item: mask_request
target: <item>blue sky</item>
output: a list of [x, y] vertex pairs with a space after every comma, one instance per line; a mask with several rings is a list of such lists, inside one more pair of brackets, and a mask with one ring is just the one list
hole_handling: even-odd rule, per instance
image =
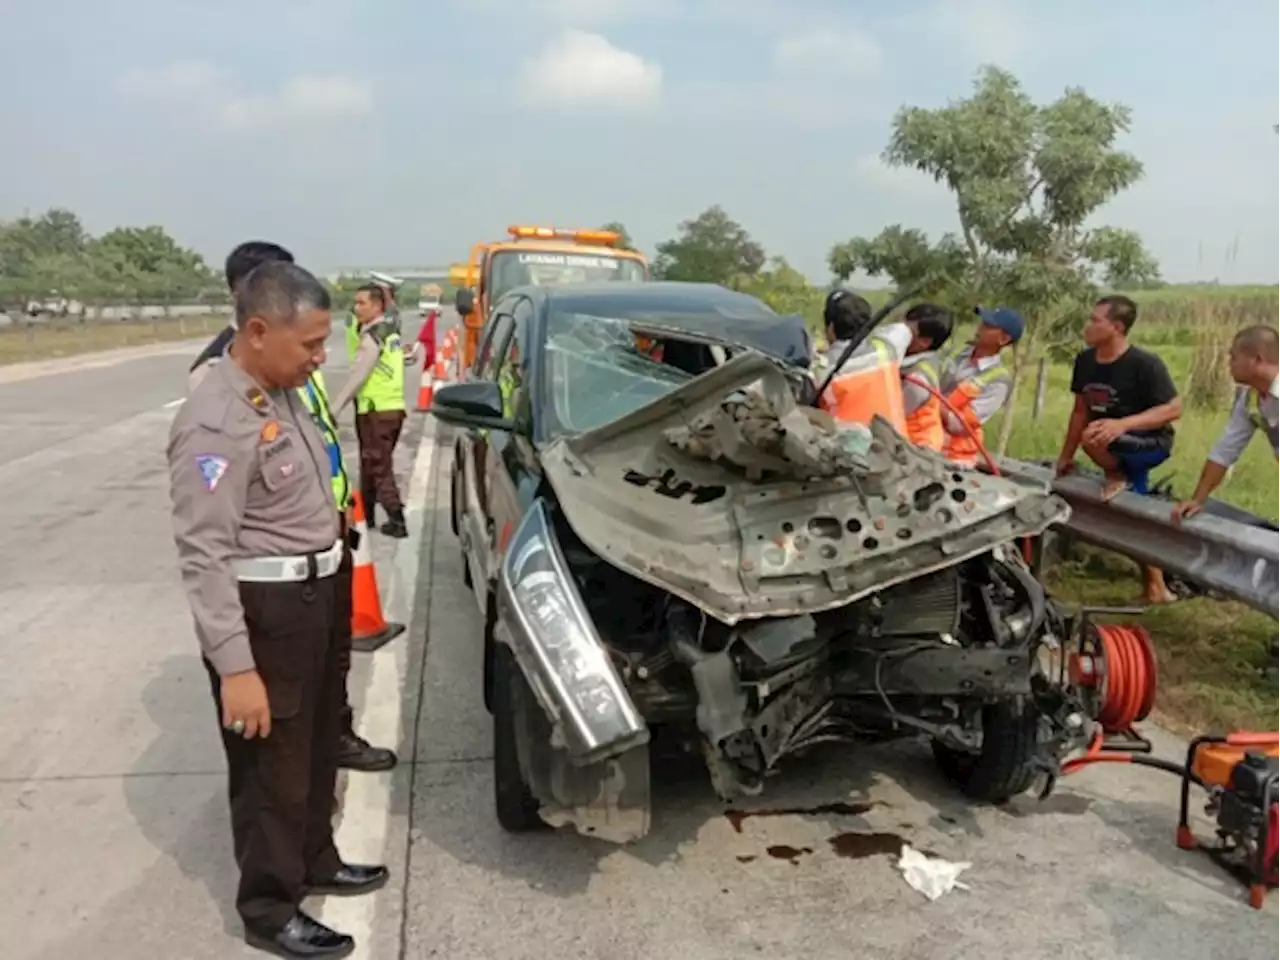
[[1141, 231], [1170, 280], [1277, 281], [1278, 16], [1276, 0], [1073, 2], [1022, 0], [402, 0], [0, 0], [6, 64], [0, 122], [9, 142], [0, 183], [0, 219], [58, 204], [77, 210], [95, 233], [119, 224], [160, 223], [216, 263], [239, 240], [261, 236], [283, 242], [317, 270], [357, 264], [432, 264], [461, 259], [474, 240], [499, 236], [513, 221], [588, 226], [620, 219], [648, 250], [705, 207], [719, 202], [766, 246], [823, 283], [831, 243], [899, 222], [939, 233], [955, 224], [949, 195], [919, 174], [885, 169], [878, 161], [894, 111], [902, 104], [937, 105], [966, 94], [977, 66], [990, 61], [1015, 71], [1033, 97], [1047, 101], [1069, 84], [1134, 108], [1136, 126], [1124, 145], [1146, 162], [1146, 179], [1104, 210], [1098, 221]]

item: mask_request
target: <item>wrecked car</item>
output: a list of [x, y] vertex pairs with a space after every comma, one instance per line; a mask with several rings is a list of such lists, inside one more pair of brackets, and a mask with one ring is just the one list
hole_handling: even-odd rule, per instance
[[1080, 733], [1080, 718], [1052, 680], [1066, 627], [1016, 547], [1066, 518], [1070, 509], [1044, 486], [964, 469], [908, 442], [883, 421], [850, 431], [805, 404], [809, 342], [801, 318], [779, 316], [759, 300], [709, 284], [654, 283], [517, 289], [495, 305], [472, 370], [460, 382], [437, 389], [430, 412], [455, 427], [450, 519], [461, 544], [463, 571], [486, 624], [477, 642], [486, 704], [493, 716], [495, 805], [498, 821], [511, 832], [568, 823], [584, 834], [623, 843], [645, 835], [650, 825], [650, 737], [659, 728], [701, 751], [715, 791], [725, 800], [756, 793], [780, 762], [820, 744], [926, 735], [944, 772], [976, 799], [998, 801], [1024, 791]]

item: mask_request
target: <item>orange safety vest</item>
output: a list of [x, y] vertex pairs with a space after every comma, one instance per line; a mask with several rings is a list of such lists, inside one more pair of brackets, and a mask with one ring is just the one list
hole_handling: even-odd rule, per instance
[[838, 421], [869, 426], [874, 416], [879, 415], [889, 422], [900, 434], [906, 435], [907, 429], [899, 363], [887, 344], [873, 337], [874, 365], [866, 366], [868, 355], [850, 359], [832, 380], [821, 400], [821, 406]]
[[[906, 435], [913, 444], [929, 448], [939, 452], [944, 449], [946, 434], [943, 424], [941, 403], [937, 396], [929, 394], [926, 399], [918, 408], [906, 414]], [[903, 377], [913, 377], [936, 388], [940, 385], [936, 359], [930, 358], [921, 360], [903, 370]]]
[[968, 379], [954, 384], [949, 392], [943, 392], [948, 402], [962, 420], [972, 431], [977, 443], [966, 431], [959, 434], [947, 434], [942, 453], [947, 459], [960, 464], [970, 466], [976, 465], [980, 457], [979, 444], [984, 440], [982, 423], [972, 408], [972, 400], [981, 394], [986, 387], [992, 384], [1010, 380], [1010, 375], [1001, 358], [998, 363]]

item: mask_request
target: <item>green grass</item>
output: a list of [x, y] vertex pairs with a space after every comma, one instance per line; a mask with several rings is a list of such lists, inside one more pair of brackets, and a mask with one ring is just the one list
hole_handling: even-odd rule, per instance
[[44, 323], [0, 328], [0, 365], [94, 353], [107, 350], [211, 336], [228, 323], [226, 315], [203, 316], [153, 320], [77, 323]]

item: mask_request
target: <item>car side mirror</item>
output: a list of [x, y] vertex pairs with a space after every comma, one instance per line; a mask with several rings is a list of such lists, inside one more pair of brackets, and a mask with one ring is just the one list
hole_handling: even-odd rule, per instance
[[461, 288], [456, 291], [455, 298], [455, 308], [461, 317], [465, 318], [474, 312], [475, 304], [475, 296], [473, 291], [468, 288]]
[[504, 416], [502, 395], [498, 385], [491, 381], [469, 381], [450, 384], [436, 389], [433, 395], [429, 412], [441, 422], [456, 426], [479, 429], [487, 429], [511, 432], [515, 427], [513, 420]]

